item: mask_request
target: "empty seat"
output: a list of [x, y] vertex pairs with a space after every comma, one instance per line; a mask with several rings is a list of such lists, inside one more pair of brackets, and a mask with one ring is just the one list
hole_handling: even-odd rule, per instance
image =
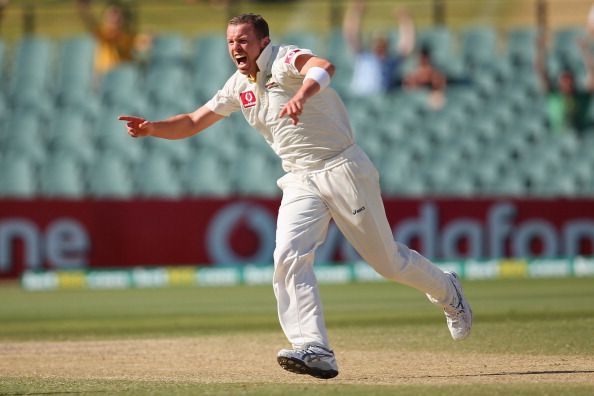
[[35, 196], [37, 192], [37, 186], [35, 174], [35, 168], [33, 164], [24, 157], [13, 154], [0, 157], [0, 197], [9, 198], [31, 198]]
[[404, 189], [410, 178], [411, 169], [414, 167], [410, 151], [397, 149], [395, 152], [390, 155], [384, 155], [376, 164], [380, 174], [380, 182], [382, 187], [382, 191], [387, 194], [391, 194], [400, 192]]
[[88, 173], [89, 192], [92, 196], [100, 198], [128, 198], [132, 196], [134, 192], [134, 188], [128, 165], [119, 156], [108, 153], [98, 157], [89, 168]]
[[177, 33], [169, 32], [171, 33], [162, 33], [158, 35], [153, 39], [150, 51], [149, 60], [150, 67], [185, 67], [188, 60], [188, 45], [186, 37]]
[[41, 116], [47, 118], [51, 117], [51, 112], [53, 105], [50, 95], [50, 92], [53, 81], [52, 55], [53, 51], [52, 46], [52, 42], [46, 38], [35, 36], [26, 36], [18, 42], [15, 55], [13, 58], [10, 70], [9, 98], [13, 108], [21, 111], [34, 112], [37, 116]]
[[90, 37], [85, 35], [70, 38], [63, 41], [61, 47], [57, 79], [59, 100], [63, 103], [71, 104], [76, 104], [76, 101], [84, 98], [92, 94], [95, 41]]
[[551, 56], [559, 62], [575, 72], [581, 71], [586, 72], [580, 47], [579, 40], [587, 34], [582, 27], [576, 27], [570, 26], [557, 29], [553, 32], [553, 39]]
[[94, 159], [95, 155], [95, 146], [94, 135], [90, 126], [80, 113], [72, 112], [62, 112], [53, 119], [49, 146], [54, 153], [60, 151], [67, 152], [78, 161], [87, 164], [91, 163]]
[[536, 57], [536, 46], [537, 32], [535, 28], [531, 27], [517, 27], [508, 31], [506, 35], [506, 53], [511, 62], [518, 68], [525, 68], [533, 70], [535, 57]]
[[497, 55], [497, 34], [494, 28], [490, 26], [475, 26], [464, 29], [461, 33], [461, 56], [470, 71], [486, 70]]
[[229, 172], [229, 165], [224, 158], [219, 155], [215, 152], [208, 150], [202, 150], [198, 152], [182, 165], [180, 171], [180, 178], [185, 194], [195, 196], [226, 196], [232, 193], [233, 189], [232, 181]]
[[81, 167], [74, 159], [70, 157], [68, 152], [56, 152], [42, 167], [39, 174], [40, 186], [40, 191], [42, 195], [49, 197], [72, 198], [82, 198], [85, 193], [85, 185]]
[[123, 63], [111, 69], [105, 74], [101, 83], [100, 95], [102, 103], [107, 106], [118, 108], [123, 113], [141, 114], [146, 108], [146, 99], [143, 91], [139, 89], [139, 82], [140, 76], [138, 68], [134, 64], [128, 63]]
[[35, 36], [25, 36], [17, 43], [16, 55], [13, 62], [11, 70], [11, 84], [10, 91], [13, 96], [17, 97], [23, 93], [32, 91], [38, 94], [47, 94], [49, 89], [50, 79], [52, 75], [51, 68], [52, 42], [47, 38]]
[[142, 161], [135, 166], [133, 174], [136, 186], [136, 191], [138, 195], [148, 197], [176, 198], [180, 196], [182, 191], [177, 175], [171, 163], [167, 157], [153, 152], [145, 156]]
[[527, 190], [526, 183], [523, 179], [512, 170], [510, 170], [501, 175], [501, 176], [496, 183], [490, 186], [487, 186], [481, 189], [485, 193], [490, 195], [505, 196], [523, 196], [527, 194]]
[[40, 130], [40, 121], [34, 114], [21, 112], [14, 112], [6, 123], [3, 133], [0, 136], [0, 141], [4, 150], [25, 158], [30, 161], [36, 164], [42, 163], [46, 157], [46, 148], [45, 139]]
[[180, 105], [184, 106], [191, 101], [192, 96], [192, 92], [188, 85], [190, 78], [187, 74], [184, 69], [177, 67], [172, 67], [165, 64], [161, 66], [150, 67], [146, 77], [146, 83], [143, 88], [146, 92], [149, 101], [153, 102], [158, 106], [175, 106]]
[[[234, 160], [240, 156], [240, 151], [247, 146], [251, 146], [265, 144], [263, 138], [259, 136], [258, 132], [249, 127], [246, 122], [242, 120], [239, 128], [243, 128], [237, 133], [235, 122], [229, 119], [225, 119], [218, 122], [198, 134], [195, 138], [194, 143], [198, 149], [204, 149], [216, 152], [227, 160]], [[220, 142], [226, 142], [223, 144]]]

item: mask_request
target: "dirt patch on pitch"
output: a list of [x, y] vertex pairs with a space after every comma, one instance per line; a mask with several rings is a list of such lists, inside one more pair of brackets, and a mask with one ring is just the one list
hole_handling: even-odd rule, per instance
[[[284, 345], [284, 340], [278, 335], [236, 335], [232, 336], [211, 336], [196, 338], [45, 342], [0, 342], [0, 377], [20, 377], [90, 379], [111, 379], [203, 383], [304, 383], [318, 380], [285, 372], [276, 364], [275, 357], [279, 345]], [[348, 345], [335, 345], [341, 372], [335, 383], [364, 384], [435, 384], [470, 383], [551, 382], [594, 383], [594, 356], [542, 356], [452, 353], [387, 350], [378, 351], [360, 350]]]

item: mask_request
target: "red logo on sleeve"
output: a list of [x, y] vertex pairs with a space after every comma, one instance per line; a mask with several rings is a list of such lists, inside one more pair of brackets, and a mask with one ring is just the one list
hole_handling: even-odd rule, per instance
[[297, 53], [301, 52], [301, 49], [295, 49], [291, 51], [290, 51], [285, 58], [285, 61], [283, 61], [287, 64], [291, 64]]
[[251, 91], [245, 91], [240, 94], [241, 101], [244, 108], [248, 108], [252, 107], [256, 105], [256, 95]]

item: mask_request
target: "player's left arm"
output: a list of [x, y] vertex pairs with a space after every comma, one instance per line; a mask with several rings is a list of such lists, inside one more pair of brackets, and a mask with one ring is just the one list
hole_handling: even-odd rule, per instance
[[333, 76], [335, 69], [334, 65], [326, 59], [309, 54], [302, 54], [295, 59], [294, 64], [299, 73], [304, 77], [303, 84], [294, 96], [283, 107], [279, 113], [279, 117], [288, 116], [293, 120], [293, 124], [296, 125], [303, 110], [304, 105], [307, 100], [329, 85], [331, 77]]

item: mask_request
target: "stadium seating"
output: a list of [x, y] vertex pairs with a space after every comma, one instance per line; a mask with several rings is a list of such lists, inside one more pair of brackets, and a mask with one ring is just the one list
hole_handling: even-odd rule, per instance
[[[130, 140], [117, 116], [121, 114], [133, 114], [155, 119], [193, 110], [212, 96], [234, 70], [221, 34], [186, 37], [170, 32], [157, 37], [148, 56], [139, 63], [123, 63], [100, 77], [93, 73], [94, 41], [85, 35], [58, 40], [26, 35], [10, 48], [0, 40], [0, 73], [7, 72], [0, 80], [0, 197], [26, 197], [107, 198], [251, 195], [273, 197], [281, 194], [274, 181], [283, 174], [280, 163], [264, 140], [238, 113], [185, 141], [169, 141], [151, 138]], [[434, 49], [437, 62], [452, 78], [465, 78], [465, 84], [452, 83], [446, 90], [445, 106], [436, 110], [428, 106], [428, 92], [399, 90], [385, 95], [357, 99], [348, 95], [351, 55], [339, 29], [322, 38], [301, 32], [285, 34], [285, 39], [310, 48], [333, 61], [339, 67], [332, 84], [345, 99], [357, 139], [380, 171], [384, 194], [459, 196], [495, 195], [508, 196], [594, 196], [594, 128], [578, 136], [574, 130], [553, 131], [548, 124], [544, 92], [534, 68], [536, 30], [530, 27], [519, 27], [502, 33], [489, 26], [471, 26], [456, 32], [443, 26], [419, 31], [419, 43]], [[577, 38], [583, 31], [566, 27], [556, 32], [547, 62], [553, 74], [568, 64], [583, 78], [585, 70], [580, 62]]]
[[40, 191], [43, 196], [76, 199], [84, 197], [86, 192], [84, 178], [80, 167], [75, 158], [70, 157], [69, 152], [59, 151], [55, 155], [50, 158], [43, 166], [40, 171]]
[[478, 73], [488, 69], [489, 67], [497, 57], [498, 49], [498, 44], [497, 33], [492, 27], [486, 26], [474, 26], [464, 29], [460, 34], [460, 44], [461, 48], [460, 55], [462, 62], [467, 65], [469, 71]]
[[37, 181], [35, 174], [35, 167], [28, 159], [21, 156], [11, 153], [0, 158], [0, 197], [5, 198], [33, 198], [38, 194]]
[[131, 198], [134, 194], [134, 186], [129, 165], [120, 157], [112, 153], [104, 153], [98, 157], [88, 169], [89, 193], [93, 196], [99, 198]]
[[135, 165], [133, 171], [133, 176], [136, 182], [136, 190], [139, 195], [145, 197], [173, 198], [181, 195], [181, 187], [177, 175], [171, 162], [167, 156], [162, 155], [155, 151], [149, 151], [142, 161]]
[[226, 41], [225, 37], [219, 34], [211, 34], [198, 37], [192, 41], [192, 51], [190, 56], [191, 72], [189, 79], [193, 87], [196, 98], [200, 101], [208, 100], [217, 90], [221, 88], [230, 75], [233, 73], [232, 64], [228, 54]]
[[93, 91], [94, 76], [93, 75], [95, 43], [91, 37], [87, 36], [80, 36], [64, 40], [58, 53], [57, 83], [56, 102], [61, 107], [81, 112], [93, 112], [96, 106], [90, 104], [89, 98], [94, 98]]
[[205, 196], [224, 197], [233, 194], [233, 181], [230, 172], [230, 167], [225, 158], [216, 152], [208, 149], [204, 149], [198, 151], [181, 166], [179, 174], [181, 182], [189, 195], [194, 196]]
[[8, 156], [21, 157], [35, 165], [39, 165], [43, 163], [47, 156], [47, 150], [40, 129], [40, 120], [32, 114], [20, 111], [15, 111], [7, 121], [3, 132], [0, 136], [4, 154]]
[[52, 156], [56, 156], [60, 152], [66, 152], [79, 163], [89, 165], [94, 161], [96, 155], [93, 138], [90, 128], [86, 127], [86, 120], [81, 113], [70, 111], [63, 111], [56, 114], [48, 129], [46, 138], [48, 142], [47, 146]]

